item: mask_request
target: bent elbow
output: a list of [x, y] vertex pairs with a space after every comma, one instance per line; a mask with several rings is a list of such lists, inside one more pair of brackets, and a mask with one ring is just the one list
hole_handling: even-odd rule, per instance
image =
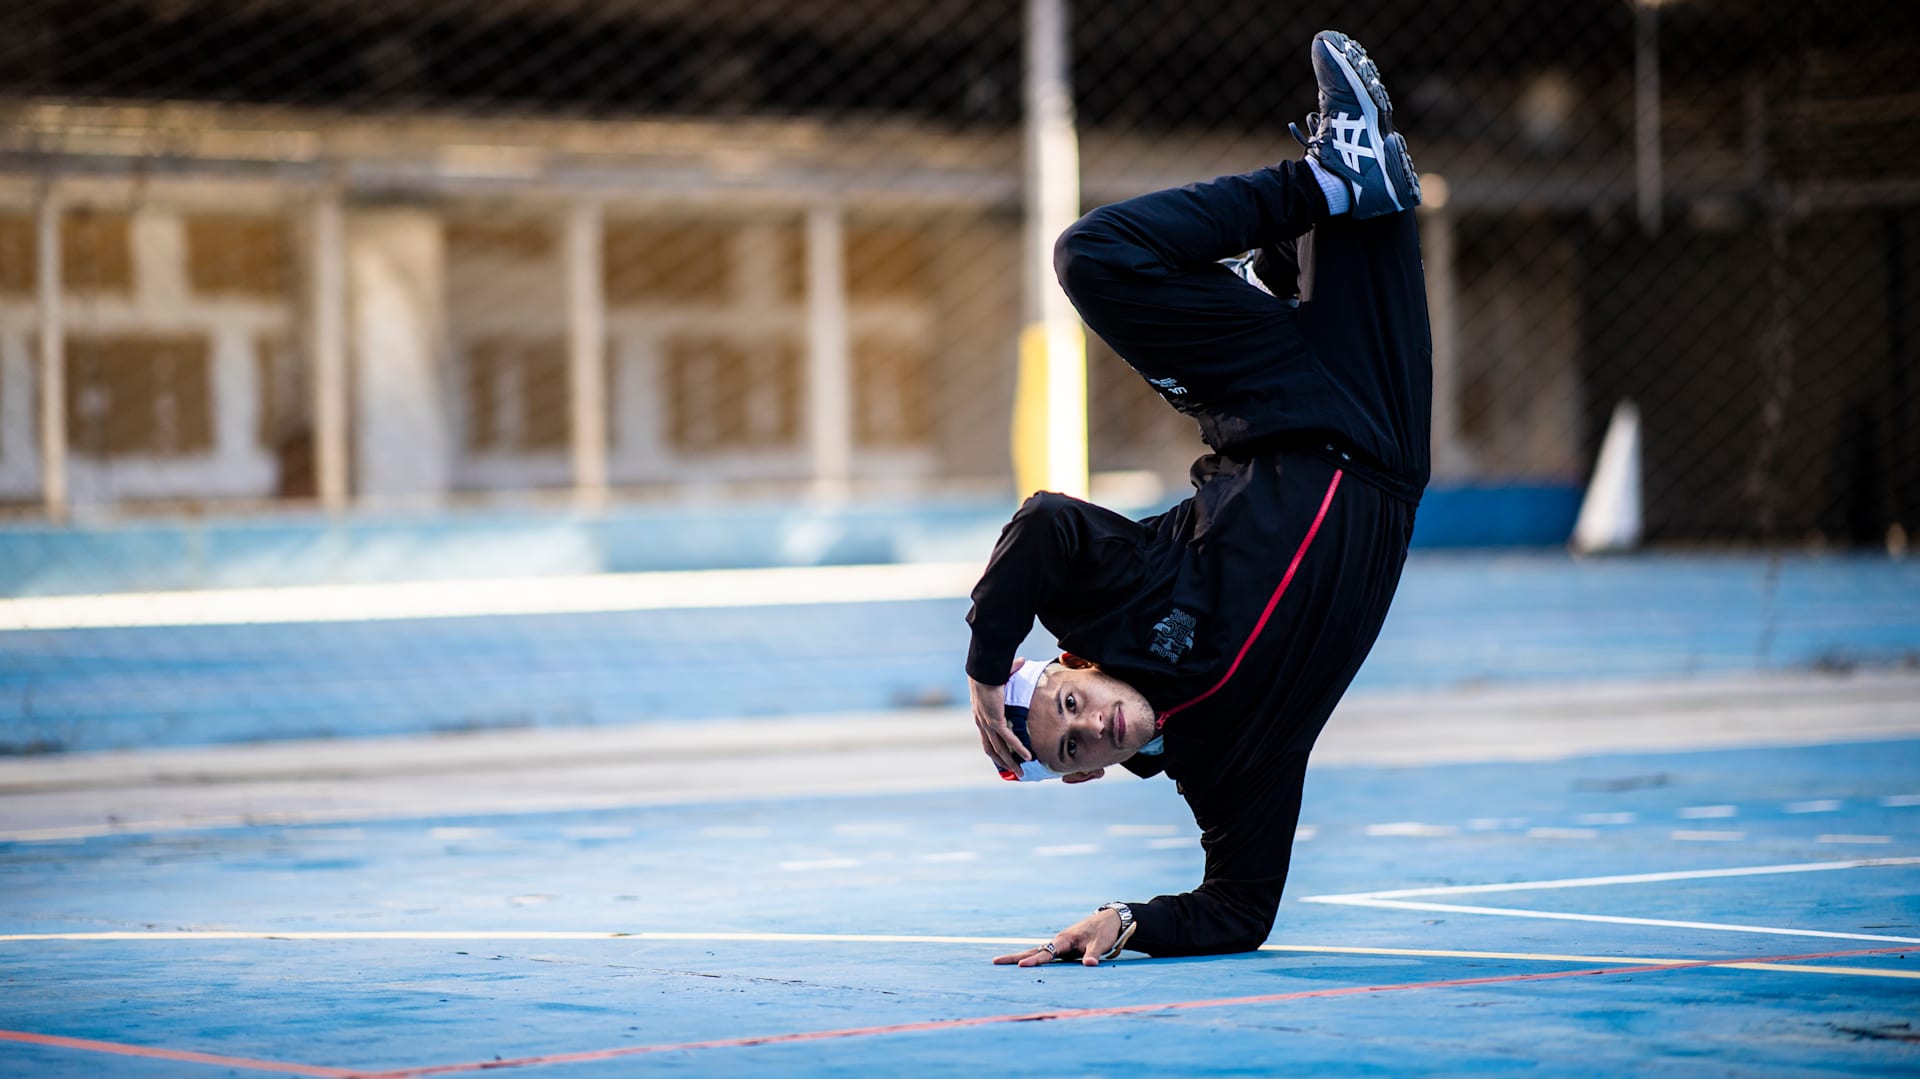
[[1271, 903], [1252, 903], [1241, 907], [1234, 912], [1229, 930], [1221, 944], [1221, 952], [1245, 952], [1257, 950], [1268, 940], [1277, 917], [1278, 901]]

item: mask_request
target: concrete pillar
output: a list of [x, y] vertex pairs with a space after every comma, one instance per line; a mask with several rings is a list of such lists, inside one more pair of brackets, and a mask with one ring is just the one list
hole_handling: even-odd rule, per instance
[[311, 360], [313, 429], [316, 493], [323, 506], [332, 513], [345, 510], [348, 498], [348, 387], [346, 341], [344, 226], [339, 196], [327, 193], [314, 202], [309, 222], [309, 315], [307, 327]]
[[576, 504], [590, 510], [604, 506], [608, 487], [608, 465], [606, 327], [602, 258], [602, 211], [598, 204], [582, 202], [570, 207], [565, 230], [565, 247], [568, 314], [571, 461]]
[[62, 293], [61, 207], [55, 192], [42, 188], [36, 214], [37, 236], [37, 301], [39, 352], [40, 467], [43, 506], [50, 521], [65, 521], [69, 507], [65, 397], [65, 359]]
[[1017, 495], [1044, 488], [1084, 497], [1089, 489], [1085, 342], [1079, 317], [1055, 279], [1052, 256], [1054, 240], [1080, 215], [1079, 159], [1070, 80], [1070, 26], [1066, 0], [1027, 0], [1025, 45], [1027, 281], [1026, 324], [1021, 340], [1021, 402], [1016, 406], [1015, 455]]
[[807, 429], [815, 492], [827, 498], [845, 495], [851, 478], [854, 429], [843, 213], [837, 206], [817, 206], [809, 212], [806, 224], [806, 290], [808, 317], [807, 382]]
[[350, 214], [346, 229], [346, 263], [350, 337], [354, 362], [354, 455], [356, 491], [363, 496], [435, 496], [450, 490], [452, 458], [446, 365], [445, 258], [442, 224], [434, 214], [417, 210], [373, 210]]

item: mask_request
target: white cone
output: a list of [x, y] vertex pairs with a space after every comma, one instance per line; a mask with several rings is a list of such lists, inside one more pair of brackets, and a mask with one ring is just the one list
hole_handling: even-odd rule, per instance
[[1571, 542], [1574, 551], [1584, 554], [1628, 551], [1638, 546], [1642, 532], [1640, 426], [1637, 405], [1623, 399], [1614, 410], [1591, 481], [1582, 504]]

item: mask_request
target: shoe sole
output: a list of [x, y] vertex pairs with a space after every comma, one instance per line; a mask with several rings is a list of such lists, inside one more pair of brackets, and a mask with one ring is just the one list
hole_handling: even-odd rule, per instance
[[[1391, 129], [1392, 109], [1390, 99], [1378, 74], [1377, 68], [1364, 49], [1345, 35], [1336, 31], [1322, 31], [1315, 40], [1326, 44], [1330, 56], [1341, 70], [1360, 105], [1373, 143], [1384, 153], [1391, 149], [1400, 160], [1401, 179], [1404, 184], [1412, 171], [1410, 159], [1406, 156], [1404, 139]], [[1392, 170], [1386, 160], [1379, 160], [1383, 182], [1397, 211], [1407, 207], [1393, 181]]]

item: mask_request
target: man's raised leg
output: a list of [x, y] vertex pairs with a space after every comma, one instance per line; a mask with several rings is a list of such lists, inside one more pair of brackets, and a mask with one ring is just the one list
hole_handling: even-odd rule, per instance
[[1179, 409], [1192, 413], [1225, 394], [1248, 364], [1282, 363], [1307, 356], [1290, 304], [1255, 287], [1220, 264], [1217, 260], [1298, 238], [1327, 216], [1326, 200], [1311, 170], [1303, 162], [1283, 162], [1269, 168], [1143, 195], [1094, 210], [1068, 229], [1055, 245], [1055, 265], [1062, 285], [1087, 324]]

